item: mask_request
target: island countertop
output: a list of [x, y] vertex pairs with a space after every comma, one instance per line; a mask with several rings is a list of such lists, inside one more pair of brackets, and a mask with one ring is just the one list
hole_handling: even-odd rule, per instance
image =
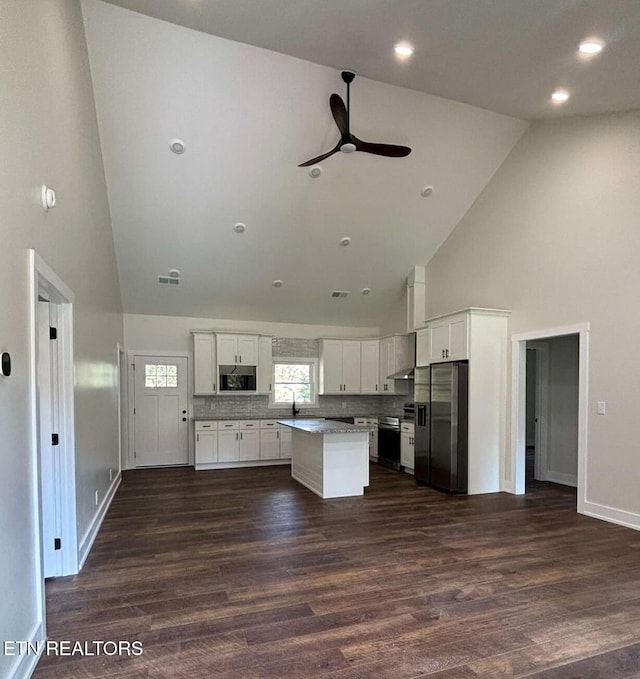
[[282, 420], [278, 420], [278, 423], [310, 434], [322, 434], [359, 433], [370, 431], [376, 427], [370, 425], [358, 425], [331, 420], [303, 419], [286, 419]]

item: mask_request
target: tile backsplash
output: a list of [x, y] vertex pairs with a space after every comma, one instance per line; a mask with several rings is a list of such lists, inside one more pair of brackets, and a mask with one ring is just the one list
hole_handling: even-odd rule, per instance
[[[403, 403], [412, 399], [409, 395], [383, 396], [333, 395], [335, 396], [319, 396], [319, 408], [302, 409], [298, 417], [329, 417], [372, 416], [402, 416]], [[250, 396], [227, 395], [223, 396], [213, 396], [193, 397], [193, 416], [200, 417], [239, 419], [283, 419], [291, 416], [291, 407], [269, 408], [269, 396]], [[273, 357], [319, 358], [319, 340], [277, 337], [273, 341]]]
[[[268, 408], [269, 396], [236, 396], [193, 397], [193, 417], [204, 417], [238, 419], [280, 419], [292, 417], [291, 407], [279, 408]], [[302, 409], [298, 416], [300, 418], [360, 416], [401, 416], [404, 402], [409, 400], [409, 396], [319, 396], [319, 408]]]

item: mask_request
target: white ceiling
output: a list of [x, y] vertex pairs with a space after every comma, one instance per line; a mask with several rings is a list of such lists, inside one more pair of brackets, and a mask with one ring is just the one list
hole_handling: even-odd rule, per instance
[[[421, 91], [525, 119], [631, 109], [640, 107], [640, 2], [636, 0], [214, 0], [108, 0], [114, 4], [190, 28], [286, 54], [338, 69], [349, 69], [371, 79]], [[575, 55], [578, 43], [588, 36], [598, 36], [608, 44], [602, 55], [586, 62]], [[399, 64], [391, 51], [395, 41], [408, 40], [417, 48], [411, 61]], [[549, 95], [555, 87], [567, 87], [573, 94], [568, 104], [559, 108], [549, 104]]]
[[[551, 36], [566, 36], [564, 68], [585, 86], [597, 67], [618, 54], [622, 82], [632, 56], [626, 37], [637, 22], [640, 1], [595, 3], [536, 0], [416, 2], [366, 0], [362, 2], [307, 1], [187, 0], [121, 0], [120, 4], [148, 6], [182, 24], [195, 14], [197, 27], [207, 28], [214, 20], [217, 30], [241, 39], [268, 43], [322, 62], [320, 52], [338, 40], [335, 64], [415, 88], [412, 74], [441, 83], [434, 91], [484, 106], [480, 108], [359, 76], [352, 87], [352, 131], [365, 140], [411, 146], [413, 154], [400, 160], [362, 154], [338, 154], [322, 162], [323, 176], [313, 180], [299, 163], [332, 148], [339, 137], [327, 103], [331, 92], [345, 93], [339, 70], [163, 21], [96, 0], [82, 0], [124, 307], [128, 313], [378, 327], [399, 302], [406, 275], [415, 264], [425, 264], [461, 219], [526, 129], [527, 123], [485, 108], [544, 114], [547, 101], [533, 103], [529, 90], [534, 81], [545, 99], [561, 71], [543, 73], [550, 52], [558, 53]], [[611, 19], [597, 26], [618, 26], [618, 34], [596, 62], [575, 64], [574, 48], [598, 6], [611, 8]], [[388, 55], [390, 44], [402, 36], [415, 41], [417, 49], [410, 66], [398, 67]], [[159, 285], [156, 276], [180, 268], [183, 277], [179, 287]], [[639, 105], [638, 70], [634, 84], [616, 106]], [[169, 152], [170, 139], [184, 138], [188, 151], [180, 157]], [[347, 300], [331, 300], [332, 289], [352, 291]], [[421, 198], [420, 190], [430, 183], [436, 188], [430, 198]], [[600, 92], [587, 97], [597, 111], [602, 105]], [[492, 78], [502, 83], [484, 94], [482, 85]], [[248, 225], [240, 236], [231, 227], [240, 220]], [[332, 32], [326, 26], [331, 16], [342, 17]], [[388, 33], [384, 54], [374, 50]], [[338, 246], [342, 236], [352, 237], [348, 248]], [[285, 281], [281, 289], [271, 287], [274, 279]], [[369, 296], [359, 295], [364, 286], [372, 289]]]

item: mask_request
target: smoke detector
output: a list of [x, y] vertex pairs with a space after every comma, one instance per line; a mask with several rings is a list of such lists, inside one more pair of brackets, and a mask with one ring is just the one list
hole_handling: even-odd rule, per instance
[[170, 142], [169, 147], [172, 152], [179, 155], [184, 153], [186, 149], [186, 146], [184, 141], [180, 139], [172, 139]]
[[331, 297], [334, 298], [345, 298], [349, 295], [349, 291], [341, 291], [335, 290], [331, 292]]

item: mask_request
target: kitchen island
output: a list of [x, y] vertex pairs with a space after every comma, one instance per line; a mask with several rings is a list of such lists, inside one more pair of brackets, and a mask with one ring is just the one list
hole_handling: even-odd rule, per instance
[[369, 486], [369, 426], [350, 424], [331, 420], [295, 419], [279, 420], [279, 424], [289, 427], [293, 430], [292, 441], [291, 473], [293, 478], [324, 499], [364, 495], [364, 487]]

